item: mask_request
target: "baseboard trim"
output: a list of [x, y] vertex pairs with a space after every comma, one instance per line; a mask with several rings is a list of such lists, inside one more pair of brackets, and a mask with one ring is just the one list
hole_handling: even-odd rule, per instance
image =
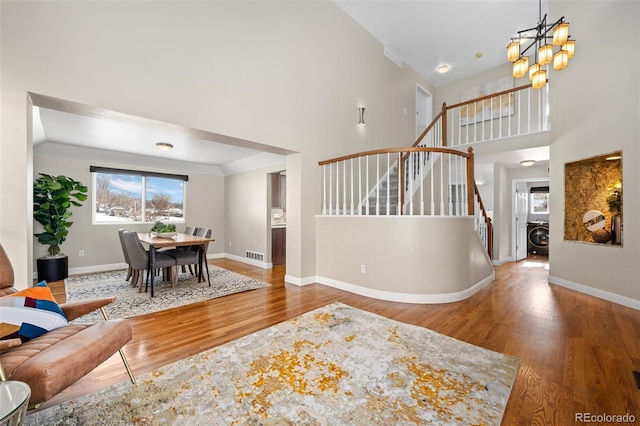
[[640, 310], [640, 300], [638, 300], [599, 289], [574, 282], [560, 278], [549, 276], [547, 281], [551, 284], [553, 284], [595, 297], [631, 308], [638, 310]]
[[[89, 274], [90, 273], [103, 272], [116, 270], [127, 269], [128, 265], [124, 262], [120, 263], [95, 265], [80, 267], [69, 268], [69, 275]], [[266, 269], [272, 269], [272, 264], [270, 263], [262, 262], [233, 255], [226, 253], [216, 253], [212, 254], [207, 254], [207, 259], [219, 259], [226, 258]], [[33, 277], [37, 277], [37, 272], [33, 271]]]
[[493, 260], [492, 263], [495, 266], [500, 266], [506, 263], [510, 262], [514, 262], [514, 258], [512, 257], [508, 257], [503, 259], [497, 260]]
[[285, 274], [285, 275], [284, 279], [285, 283], [291, 284], [299, 286], [304, 286], [316, 283], [318, 278], [316, 276], [312, 276], [303, 278], [296, 277], [289, 275]]
[[90, 273], [103, 272], [117, 270], [127, 269], [128, 265], [124, 262], [120, 263], [96, 265], [81, 267], [69, 268], [69, 275], [89, 274]]
[[495, 277], [495, 271], [469, 288], [460, 292], [441, 294], [414, 294], [398, 293], [371, 289], [325, 277], [315, 276], [315, 282], [352, 293], [380, 300], [396, 302], [419, 304], [435, 304], [456, 302], [467, 299], [480, 290], [494, 281]]

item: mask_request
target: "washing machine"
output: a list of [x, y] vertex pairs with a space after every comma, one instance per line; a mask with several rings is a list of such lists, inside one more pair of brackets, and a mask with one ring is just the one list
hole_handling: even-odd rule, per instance
[[528, 254], [533, 254], [537, 255], [548, 256], [549, 236], [549, 226], [548, 222], [529, 222], [527, 228], [528, 250]]

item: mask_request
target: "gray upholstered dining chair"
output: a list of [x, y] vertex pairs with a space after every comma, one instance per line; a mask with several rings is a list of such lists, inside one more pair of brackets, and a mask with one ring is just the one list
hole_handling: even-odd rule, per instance
[[[202, 247], [203, 253], [203, 261], [205, 265], [207, 273], [207, 279], [209, 282], [209, 276], [208, 265], [206, 259], [206, 255], [209, 243], [207, 243], [203, 246], [190, 246], [188, 250], [171, 250], [164, 253], [172, 257], [176, 260], [177, 265], [188, 265], [193, 276], [201, 274], [199, 270], [200, 265], [199, 258], [199, 249]], [[203, 228], [197, 227], [194, 235], [207, 238], [211, 237], [212, 231], [210, 228]], [[195, 268], [195, 274], [191, 269], [192, 264]]]
[[[125, 231], [122, 235], [132, 270], [138, 272], [137, 277], [138, 291], [142, 292], [142, 286], [144, 271], [147, 271], [147, 282], [149, 278], [149, 254], [140, 241], [136, 232], [130, 231]], [[175, 287], [177, 274], [176, 261], [174, 258], [160, 252], [155, 252], [155, 267], [170, 271], [172, 286]], [[165, 280], [167, 275], [165, 272]]]
[[[128, 229], [122, 228], [118, 230], [118, 234], [122, 249], [125, 260], [128, 266], [127, 276], [125, 280], [128, 281], [131, 277], [132, 279], [133, 271], [130, 264], [128, 253], [125, 246], [123, 237], [123, 233], [129, 231]], [[132, 281], [132, 285], [134, 283], [135, 279], [136, 277], [137, 279], [137, 273], [136, 275]]]
[[[196, 229], [196, 227], [192, 227], [189, 226], [185, 227], [184, 234], [191, 235], [195, 235]], [[172, 250], [185, 251], [190, 250], [192, 246], [179, 246]], [[181, 270], [184, 274], [186, 271], [186, 265], [181, 265]], [[193, 276], [193, 271], [191, 270], [191, 266], [189, 266], [189, 270]]]

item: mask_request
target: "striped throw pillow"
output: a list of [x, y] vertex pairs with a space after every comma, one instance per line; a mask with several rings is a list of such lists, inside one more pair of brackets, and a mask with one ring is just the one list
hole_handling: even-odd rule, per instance
[[19, 338], [24, 342], [39, 336], [51, 330], [68, 325], [66, 317], [54, 298], [49, 287], [43, 281], [30, 288], [0, 298], [0, 339], [6, 339]]

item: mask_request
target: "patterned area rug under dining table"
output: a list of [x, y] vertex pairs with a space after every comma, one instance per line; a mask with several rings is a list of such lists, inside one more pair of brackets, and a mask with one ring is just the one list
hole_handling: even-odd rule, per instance
[[26, 425], [129, 425], [133, 424], [158, 425], [405, 425], [416, 424], [453, 425], [499, 425], [519, 367], [519, 359], [469, 344], [424, 328], [399, 322], [335, 302], [323, 307], [140, 376], [137, 385], [126, 382], [26, 416]]
[[[203, 282], [198, 283], [197, 277], [193, 276], [188, 272], [178, 274], [176, 287], [172, 288], [171, 282], [155, 281], [155, 296], [151, 299], [150, 292], [138, 292], [137, 287], [133, 287], [130, 281], [126, 281], [127, 270], [121, 270], [74, 276], [65, 279], [67, 302], [86, 299], [116, 296], [116, 301], [105, 308], [110, 318], [127, 318], [207, 300], [245, 291], [257, 289], [270, 286], [270, 284], [242, 275], [214, 265], [209, 265], [210, 287], [205, 277]], [[76, 321], [89, 322], [103, 319], [101, 313], [97, 311], [86, 315]]]

